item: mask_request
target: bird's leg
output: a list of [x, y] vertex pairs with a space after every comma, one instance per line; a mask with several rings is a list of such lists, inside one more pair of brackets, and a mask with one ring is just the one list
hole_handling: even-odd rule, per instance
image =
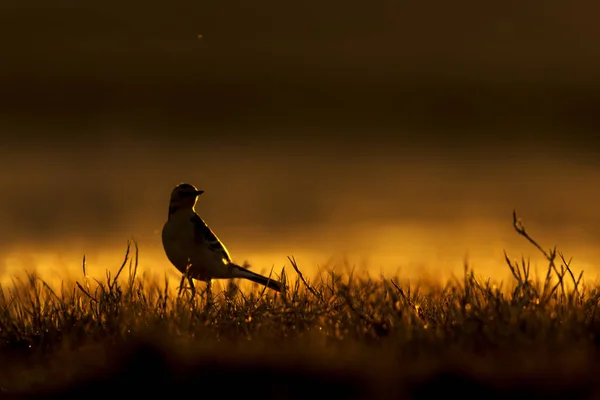
[[190, 269], [192, 265], [189, 258], [188, 257], [188, 261], [185, 272], [182, 278], [182, 286], [185, 279], [187, 279], [190, 284], [191, 294], [191, 299], [193, 300], [195, 292], [195, 288], [193, 284], [192, 279], [190, 276]]
[[190, 286], [191, 292], [191, 298], [194, 299], [195, 293], [196, 293], [194, 283], [192, 278], [188, 276], [187, 278]]
[[211, 291], [212, 284], [210, 278], [207, 282], [206, 291], [206, 297], [207, 303], [206, 301], [207, 306], [213, 305], [212, 304], [212, 289]]

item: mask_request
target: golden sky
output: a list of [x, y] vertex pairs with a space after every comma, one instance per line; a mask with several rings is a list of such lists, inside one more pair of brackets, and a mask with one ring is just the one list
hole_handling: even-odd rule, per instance
[[99, 269], [117, 267], [130, 235], [138, 240], [147, 270], [170, 270], [158, 236], [166, 215], [169, 193], [173, 185], [185, 180], [205, 190], [196, 208], [228, 246], [235, 260], [249, 260], [258, 269], [282, 266], [292, 254], [309, 270], [333, 257], [338, 264], [345, 254], [353, 263], [376, 271], [439, 275], [461, 270], [465, 254], [483, 274], [505, 274], [502, 249], [517, 257], [536, 252], [512, 231], [511, 212], [515, 207], [532, 233], [547, 247], [556, 244], [595, 277], [600, 236], [600, 156], [594, 135], [598, 130], [600, 67], [599, 29], [595, 3], [547, 1], [543, 6], [512, 1], [493, 6], [474, 1], [443, 4], [429, 1], [406, 3], [379, 0], [374, 2], [306, 1], [292, 7], [276, 1], [180, 2], [119, 2], [108, 0], [95, 4], [70, 1], [9, 1], [0, 6], [0, 41], [4, 54], [0, 69], [0, 127], [4, 139], [0, 151], [0, 241], [5, 275], [32, 263], [59, 272], [78, 264], [84, 252]]

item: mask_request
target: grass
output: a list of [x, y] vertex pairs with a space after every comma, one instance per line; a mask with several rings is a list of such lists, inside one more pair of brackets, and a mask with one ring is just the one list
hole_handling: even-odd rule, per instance
[[432, 282], [404, 282], [397, 278], [373, 278], [360, 274], [325, 271], [310, 282], [304, 277], [294, 259], [290, 258], [294, 280], [283, 269], [278, 277], [287, 283], [287, 289], [282, 295], [255, 286], [245, 291], [231, 281], [209, 304], [203, 294], [169, 287], [168, 282], [156, 282], [140, 276], [137, 270], [137, 245], [130, 243], [123, 263], [114, 275], [102, 281], [87, 278], [84, 258], [83, 279], [53, 289], [33, 273], [0, 291], [0, 388], [4, 398], [72, 398], [91, 395], [135, 394], [139, 396], [167, 394], [171, 396], [190, 390], [203, 397], [211, 393], [229, 396], [254, 395], [270, 398], [304, 398], [321, 394], [330, 398], [429, 398], [441, 389], [445, 395], [474, 395], [496, 398], [511, 396], [534, 398], [589, 398], [600, 395], [600, 387], [595, 381], [600, 371], [600, 287], [589, 286], [557, 249], [544, 250], [528, 233], [514, 213], [514, 229], [547, 258], [548, 268], [544, 280], [533, 280], [527, 260], [514, 261], [506, 254], [506, 262], [515, 279], [508, 284], [477, 280], [474, 271], [466, 265], [463, 277], [443, 284]]

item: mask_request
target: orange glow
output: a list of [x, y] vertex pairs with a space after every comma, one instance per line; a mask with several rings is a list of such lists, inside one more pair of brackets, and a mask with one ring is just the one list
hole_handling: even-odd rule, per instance
[[[512, 259], [520, 259], [522, 255], [531, 256], [532, 274], [542, 275], [548, 265], [534, 248], [513, 231], [509, 220], [503, 224], [481, 221], [462, 226], [449, 226], [413, 223], [384, 225], [364, 224], [338, 232], [328, 231], [323, 238], [316, 235], [300, 240], [297, 234], [290, 237], [279, 236], [271, 242], [262, 236], [249, 241], [245, 235], [237, 236], [227, 233], [230, 240], [226, 243], [232, 251], [233, 260], [239, 263], [249, 262], [252, 270], [264, 274], [274, 273], [279, 275], [284, 266], [289, 278], [294, 279], [296, 275], [286, 257], [293, 256], [304, 274], [311, 279], [324, 270], [332, 269], [347, 276], [353, 268], [357, 275], [366, 272], [377, 280], [381, 274], [388, 278], [394, 277], [413, 280], [423, 278], [436, 281], [444, 281], [452, 276], [462, 277], [465, 259], [479, 277], [498, 281], [510, 279], [510, 273], [504, 261], [504, 248]], [[83, 279], [82, 258], [86, 254], [86, 268], [88, 276], [103, 279], [108, 269], [113, 277], [123, 260], [126, 245], [125, 241], [120, 245], [109, 247], [80, 246], [69, 251], [68, 246], [49, 248], [44, 251], [31, 251], [29, 246], [7, 252], [2, 260], [3, 272], [1, 282], [6, 285], [15, 276], [21, 276], [22, 272], [36, 270], [48, 283], [58, 284], [64, 279]], [[162, 282], [166, 276], [173, 287], [179, 283], [180, 275], [166, 258], [155, 234], [140, 243], [138, 272]], [[569, 241], [563, 246], [565, 254], [574, 254], [573, 267], [574, 271], [585, 270], [585, 280], [594, 280], [599, 271], [595, 262], [600, 257], [600, 251], [586, 243]], [[127, 276], [127, 266], [122, 276]], [[552, 236], [547, 233], [539, 236]]]

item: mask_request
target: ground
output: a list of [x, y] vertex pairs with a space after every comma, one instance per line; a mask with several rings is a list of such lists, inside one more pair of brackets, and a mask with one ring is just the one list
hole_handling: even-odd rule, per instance
[[80, 398], [87, 395], [134, 394], [140, 396], [194, 392], [229, 396], [256, 395], [265, 398], [303, 398], [322, 395], [332, 398], [380, 399], [395, 398], [430, 398], [439, 394], [493, 398], [519, 397], [536, 398], [595, 398], [600, 396], [600, 317], [597, 312], [600, 299], [600, 287], [587, 285], [555, 248], [545, 252], [520, 226], [515, 216], [515, 229], [548, 258], [548, 272], [543, 282], [531, 279], [527, 262], [505, 260], [515, 279], [504, 284], [478, 280], [473, 270], [465, 266], [464, 277], [446, 282], [408, 282], [398, 277], [373, 279], [359, 272], [340, 274], [328, 270], [308, 280], [291, 258], [291, 269], [277, 275], [288, 287], [283, 293], [232, 281], [213, 293], [213, 301], [209, 303], [199, 284], [196, 294], [139, 277], [129, 249], [122, 268], [101, 282], [84, 277], [55, 289], [33, 274], [0, 292], [0, 370], [0, 387], [5, 398]]

